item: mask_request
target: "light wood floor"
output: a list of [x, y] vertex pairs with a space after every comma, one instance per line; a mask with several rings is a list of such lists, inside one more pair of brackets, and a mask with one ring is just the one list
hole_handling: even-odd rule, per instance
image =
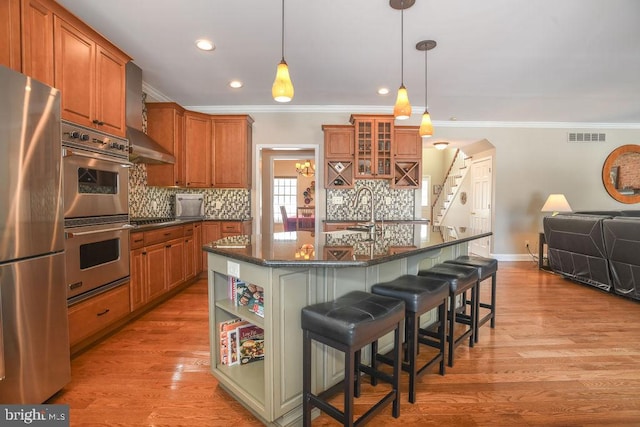
[[[458, 347], [455, 366], [448, 369], [444, 377], [429, 372], [419, 381], [416, 404], [407, 402], [407, 377], [403, 374], [401, 417], [394, 420], [388, 407], [368, 425], [425, 426], [640, 426], [640, 303], [615, 296], [541, 272], [530, 262], [501, 262], [498, 274], [498, 312], [496, 329], [490, 330], [488, 323], [480, 331], [480, 341], [473, 349]], [[69, 403], [71, 426], [105, 425], [114, 426], [259, 426], [256, 419], [219, 387], [209, 371], [207, 300], [206, 282], [202, 280], [93, 348], [72, 360], [72, 381], [48, 403]], [[323, 415], [314, 421], [314, 426], [336, 425], [330, 417]], [[373, 390], [365, 385], [363, 395]]]

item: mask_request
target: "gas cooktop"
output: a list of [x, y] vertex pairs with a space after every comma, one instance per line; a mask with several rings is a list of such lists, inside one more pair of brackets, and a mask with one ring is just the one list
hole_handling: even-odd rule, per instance
[[145, 218], [130, 218], [129, 222], [132, 225], [137, 226], [153, 224], [161, 224], [166, 223], [177, 222], [181, 221], [171, 217], [147, 217]]

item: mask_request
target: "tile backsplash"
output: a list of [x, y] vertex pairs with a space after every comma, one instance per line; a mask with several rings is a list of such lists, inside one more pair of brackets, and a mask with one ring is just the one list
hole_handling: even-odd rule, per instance
[[146, 164], [136, 164], [130, 169], [129, 178], [129, 209], [130, 217], [170, 217], [174, 215], [174, 194], [179, 193], [200, 193], [204, 195], [205, 209], [205, 215], [212, 219], [225, 219], [234, 220], [247, 219], [251, 217], [251, 211], [250, 190], [244, 189], [195, 189], [152, 187], [147, 185]]
[[[356, 206], [352, 207], [357, 191], [364, 186], [369, 187], [373, 193], [375, 204], [374, 212], [377, 220], [385, 219], [404, 220], [414, 219], [415, 201], [415, 190], [397, 189], [391, 189], [389, 180], [355, 180], [355, 189], [328, 189], [326, 196], [327, 203], [326, 214], [328, 220], [353, 220], [364, 221], [369, 220], [371, 209], [370, 201], [363, 202], [361, 197], [370, 195], [366, 192], [362, 193]], [[334, 195], [343, 200], [343, 204], [333, 204]], [[390, 204], [386, 203], [388, 198]]]
[[[244, 189], [196, 189], [151, 187], [147, 185], [146, 164], [134, 164], [129, 173], [129, 217], [172, 217], [175, 211], [174, 206], [174, 194], [179, 193], [200, 193], [204, 194], [205, 215], [212, 219], [228, 219], [232, 220], [247, 219], [251, 217], [251, 207], [250, 190]], [[142, 93], [142, 130], [145, 134], [147, 130], [147, 114], [146, 101], [147, 93]]]

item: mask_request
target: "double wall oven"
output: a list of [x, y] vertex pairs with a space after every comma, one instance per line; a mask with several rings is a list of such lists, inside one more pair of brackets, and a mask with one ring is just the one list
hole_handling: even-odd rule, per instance
[[61, 125], [62, 143], [62, 173], [64, 185], [63, 197], [65, 233], [65, 254], [68, 300], [71, 304], [125, 283], [129, 280], [129, 237], [128, 204], [128, 176], [131, 165], [128, 159], [129, 145], [127, 140], [63, 121]]

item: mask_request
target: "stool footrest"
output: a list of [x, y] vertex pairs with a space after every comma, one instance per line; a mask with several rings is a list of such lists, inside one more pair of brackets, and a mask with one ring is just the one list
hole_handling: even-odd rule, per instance
[[[342, 411], [326, 401], [326, 400], [341, 391], [344, 386], [344, 380], [329, 388], [318, 395], [310, 394], [308, 396], [309, 400], [313, 405], [343, 424], [345, 423], [345, 416]], [[354, 427], [366, 423], [369, 418], [376, 414], [396, 398], [396, 390], [391, 390], [376, 404], [363, 414], [353, 423]]]

